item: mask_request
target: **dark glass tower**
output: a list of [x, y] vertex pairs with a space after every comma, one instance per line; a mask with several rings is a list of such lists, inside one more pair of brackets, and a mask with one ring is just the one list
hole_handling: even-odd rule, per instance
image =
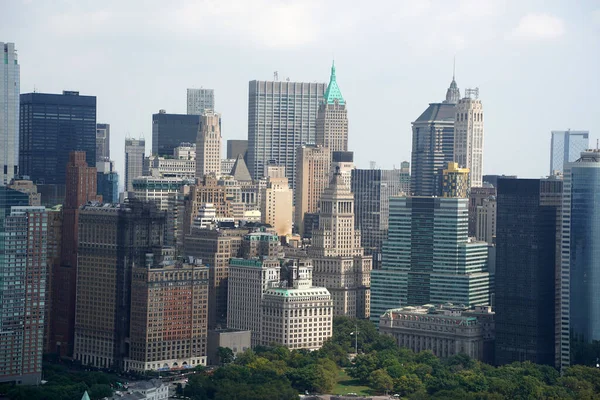
[[153, 114], [152, 119], [152, 154], [160, 156], [172, 156], [174, 148], [178, 147], [182, 143], [196, 143], [197, 138], [200, 125], [200, 115], [172, 114], [167, 114], [163, 109], [157, 114]]
[[80, 96], [79, 92], [63, 91], [63, 94], [28, 93], [20, 95], [20, 129], [19, 152], [19, 170], [21, 175], [28, 176], [35, 184], [58, 185], [65, 185], [66, 167], [69, 161], [69, 154], [73, 151], [84, 151], [86, 155], [86, 161], [88, 165], [95, 165], [96, 159], [96, 96]]
[[496, 364], [505, 364], [517, 361], [529, 361], [540, 364], [555, 365], [556, 327], [555, 310], [557, 258], [557, 229], [559, 222], [562, 191], [562, 181], [554, 179], [499, 179], [497, 197], [496, 270], [495, 280], [496, 290], [496, 352], [495, 356]]

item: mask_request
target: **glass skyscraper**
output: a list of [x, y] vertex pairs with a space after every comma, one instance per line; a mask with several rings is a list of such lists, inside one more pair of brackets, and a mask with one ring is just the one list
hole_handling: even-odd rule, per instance
[[488, 269], [488, 250], [487, 243], [474, 241], [468, 237], [468, 200], [459, 198], [414, 197], [391, 197], [390, 202], [388, 239], [384, 242], [382, 256], [382, 268], [371, 272], [371, 320], [378, 323], [381, 315], [388, 309], [415, 305], [449, 303], [469, 305], [489, 305], [490, 276]]
[[182, 143], [196, 143], [200, 126], [200, 115], [172, 114], [167, 114], [165, 110], [160, 110], [158, 114], [153, 114], [152, 119], [152, 155], [163, 156], [172, 156], [174, 149]]
[[573, 162], [579, 158], [581, 153], [589, 148], [589, 131], [574, 131], [568, 130], [566, 131], [551, 131], [551, 138], [550, 169], [550, 175], [553, 175], [558, 172], [562, 174], [564, 164], [568, 162]]
[[[568, 365], [570, 360], [577, 363], [596, 362], [595, 360], [586, 360], [590, 355], [585, 347], [593, 341], [600, 340], [600, 168], [600, 152], [595, 150], [583, 152], [577, 161], [565, 164], [564, 177], [562, 243], [562, 270], [561, 301], [563, 313], [562, 318], [561, 358], [562, 366]], [[570, 348], [569, 338], [574, 346]], [[575, 353], [569, 355], [570, 350]], [[590, 356], [595, 358], [596, 354]]]
[[19, 114], [20, 74], [20, 68], [14, 43], [6, 43], [0, 42], [0, 49], [3, 49], [3, 53], [0, 66], [0, 187], [9, 184], [12, 178], [18, 174], [19, 152]]

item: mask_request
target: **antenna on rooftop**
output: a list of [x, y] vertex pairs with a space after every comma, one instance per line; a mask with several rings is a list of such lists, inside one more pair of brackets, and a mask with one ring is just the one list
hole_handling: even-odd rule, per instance
[[274, 71], [273, 77], [274, 75], [274, 81], [278, 81], [278, 71]]
[[479, 88], [477, 87], [473, 89], [471, 89], [469, 88], [465, 90], [465, 97], [468, 98], [472, 98], [473, 95], [475, 99], [478, 99], [479, 95]]

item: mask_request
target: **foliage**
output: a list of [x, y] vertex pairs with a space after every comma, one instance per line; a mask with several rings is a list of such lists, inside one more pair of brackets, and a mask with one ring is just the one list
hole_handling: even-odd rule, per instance
[[217, 354], [221, 365], [225, 365], [231, 363], [234, 359], [235, 358], [232, 349], [231, 349], [227, 347], [219, 347], [217, 351]]

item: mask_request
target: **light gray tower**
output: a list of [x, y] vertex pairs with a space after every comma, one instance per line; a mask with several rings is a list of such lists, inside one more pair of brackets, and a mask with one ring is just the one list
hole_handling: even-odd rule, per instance
[[303, 144], [315, 144], [316, 132], [317, 111], [324, 95], [327, 85], [323, 83], [312, 83], [269, 81], [260, 81], [254, 80], [249, 82], [248, 141], [248, 166], [253, 179], [258, 179], [262, 177], [266, 167], [272, 159], [276, 164], [285, 166], [291, 187], [295, 189], [296, 171], [296, 156], [298, 147]]
[[550, 175], [563, 172], [564, 163], [573, 162], [578, 159], [583, 151], [589, 149], [589, 131], [574, 131], [568, 130], [566, 131], [551, 131], [551, 138], [550, 171]]
[[5, 186], [18, 174], [19, 150], [19, 127], [20, 105], [20, 67], [18, 63], [18, 58], [14, 43], [6, 43], [0, 42], [0, 46], [3, 50], [3, 57], [0, 65], [0, 186]]
[[110, 124], [102, 123], [96, 123], [96, 162], [102, 162], [106, 161], [110, 159]]
[[205, 111], [210, 110], [214, 110], [215, 105], [214, 100], [214, 89], [205, 89], [202, 88], [198, 89], [187, 89], [187, 115], [202, 115]]
[[460, 168], [468, 168], [470, 171], [470, 187], [483, 187], [483, 157], [484, 135], [484, 116], [482, 103], [479, 98], [479, 88], [465, 90], [465, 97], [459, 100], [456, 106], [454, 126], [454, 161], [458, 163]]
[[143, 175], [143, 167], [145, 151], [145, 139], [125, 139], [125, 192], [133, 192], [133, 180], [138, 177]]

